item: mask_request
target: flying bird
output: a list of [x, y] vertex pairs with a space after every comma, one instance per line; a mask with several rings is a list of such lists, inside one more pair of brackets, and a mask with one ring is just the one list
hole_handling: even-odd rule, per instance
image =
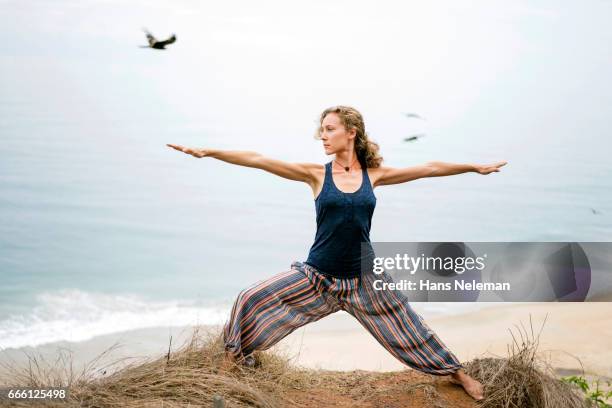
[[598, 215], [602, 214], [601, 212], [593, 208], [591, 208], [591, 210], [594, 215]]
[[143, 29], [149, 44], [148, 46], [141, 46], [141, 48], [151, 48], [155, 49], [164, 50], [166, 46], [175, 42], [177, 38], [175, 34], [172, 34], [168, 39], [161, 41], [157, 40], [147, 29]]
[[421, 134], [417, 134], [404, 138], [404, 141], [409, 142], [414, 141], [418, 139], [426, 136], [426, 134], [422, 133]]
[[[427, 135], [424, 133], [418, 133], [420, 134], [415, 134], [410, 136], [403, 139], [406, 142], [411, 142], [423, 137]], [[404, 116], [410, 119], [419, 119], [425, 121], [425, 119], [419, 115], [418, 114], [409, 112], [410, 113], [404, 113]]]

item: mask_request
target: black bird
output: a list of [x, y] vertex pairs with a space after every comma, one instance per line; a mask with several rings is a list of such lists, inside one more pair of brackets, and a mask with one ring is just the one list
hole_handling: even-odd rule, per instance
[[141, 48], [151, 48], [155, 49], [164, 50], [166, 46], [175, 42], [177, 38], [175, 34], [172, 34], [168, 39], [161, 41], [157, 40], [148, 30], [144, 29], [143, 30], [149, 43], [149, 46], [141, 46]]
[[[420, 134], [415, 134], [410, 136], [403, 139], [406, 142], [411, 142], [423, 137], [427, 135], [424, 133], [418, 133]], [[425, 119], [419, 115], [418, 114], [409, 112], [410, 113], [404, 113], [404, 116], [410, 119], [419, 119], [425, 121]]]
[[409, 141], [414, 141], [418, 139], [426, 136], [426, 134], [422, 133], [421, 134], [417, 134], [404, 138], [404, 141], [411, 142]]
[[602, 214], [601, 212], [593, 208], [591, 208], [592, 213], [596, 215], [598, 215]]

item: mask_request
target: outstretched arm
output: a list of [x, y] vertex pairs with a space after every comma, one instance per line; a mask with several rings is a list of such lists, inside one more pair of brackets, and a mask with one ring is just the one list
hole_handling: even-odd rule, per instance
[[312, 171], [322, 165], [311, 163], [291, 163], [266, 157], [257, 152], [247, 151], [237, 151], [213, 149], [190, 148], [172, 144], [167, 144], [167, 146], [191, 155], [198, 158], [207, 157], [215, 158], [232, 164], [261, 169], [284, 178], [297, 181], [302, 181], [312, 185], [315, 179]]
[[449, 163], [436, 161], [432, 161], [425, 164], [403, 168], [381, 167], [376, 171], [376, 178], [374, 182], [374, 186], [383, 185], [398, 184], [426, 177], [434, 177], [447, 176], [471, 172], [475, 172], [485, 175], [494, 172], [500, 172], [499, 168], [508, 163], [504, 161], [486, 165]]

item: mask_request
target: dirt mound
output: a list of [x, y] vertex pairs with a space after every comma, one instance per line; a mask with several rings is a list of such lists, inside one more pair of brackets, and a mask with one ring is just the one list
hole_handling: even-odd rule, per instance
[[[95, 367], [112, 348], [99, 355], [80, 373], [75, 373], [66, 355], [62, 353], [52, 365], [32, 355], [28, 367], [6, 367], [10, 372], [11, 384], [23, 387], [70, 387], [69, 401], [41, 404], [36, 406], [87, 407], [212, 407], [215, 396], [222, 396], [226, 407], [260, 407], [265, 408], [288, 407], [401, 407], [422, 408], [503, 407], [538, 408], [583, 407], [583, 400], [576, 388], [559, 380], [556, 375], [536, 358], [537, 337], [520, 331], [520, 341], [515, 338], [508, 358], [482, 358], [465, 363], [467, 372], [485, 385], [485, 400], [478, 404], [466, 394], [461, 387], [450, 383], [447, 377], [438, 377], [411, 370], [381, 373], [363, 371], [341, 372], [301, 369], [291, 365], [288, 358], [271, 352], [256, 353], [256, 366], [250, 368], [225, 361], [222, 342], [219, 334], [207, 334], [195, 329], [190, 339], [177, 350], [156, 359], [126, 364], [124, 358], [100, 369]], [[10, 407], [31, 407], [33, 403], [26, 401], [14, 401]]]

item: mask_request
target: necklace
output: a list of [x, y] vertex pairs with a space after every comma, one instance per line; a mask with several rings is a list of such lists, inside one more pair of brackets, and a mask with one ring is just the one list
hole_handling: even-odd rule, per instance
[[334, 159], [334, 162], [338, 163], [338, 165], [339, 165], [344, 168], [345, 171], [348, 172], [352, 166], [354, 162], [356, 160], [353, 160], [353, 162], [351, 162], [349, 166], [342, 166], [335, 160], [337, 159]]

